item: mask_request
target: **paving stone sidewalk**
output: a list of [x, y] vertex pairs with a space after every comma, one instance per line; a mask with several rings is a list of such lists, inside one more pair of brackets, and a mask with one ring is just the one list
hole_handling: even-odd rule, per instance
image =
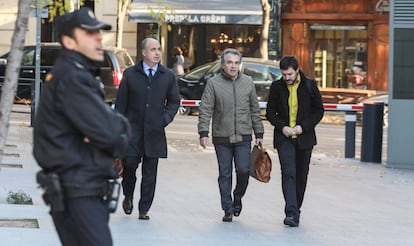
[[[116, 213], [112, 214], [110, 224], [115, 245], [152, 245], [156, 246], [241, 245], [359, 245], [364, 246], [414, 245], [414, 214], [412, 210], [414, 202], [414, 171], [391, 169], [379, 164], [363, 163], [354, 159], [332, 158], [322, 153], [315, 154], [312, 159], [308, 186], [302, 211], [300, 228], [288, 228], [283, 225], [283, 198], [280, 185], [280, 169], [275, 152], [270, 151], [274, 164], [271, 182], [264, 184], [252, 179], [243, 203], [243, 213], [231, 223], [220, 222], [223, 214], [220, 208], [217, 180], [217, 167], [214, 152], [210, 150], [193, 152], [171, 148], [169, 154], [169, 159], [160, 161], [157, 190], [149, 221], [139, 221], [137, 209], [130, 216], [124, 215], [120, 205]], [[35, 173], [39, 169], [32, 156], [32, 130], [27, 125], [12, 124], [8, 135], [6, 151], [9, 155], [3, 157], [3, 164], [21, 164], [21, 168], [3, 166], [0, 171], [0, 219], [34, 219], [38, 224], [38, 228], [25, 228], [0, 225], [0, 245], [29, 245], [34, 246], [59, 245], [59, 241], [46, 207], [41, 199], [41, 193], [35, 182]], [[21, 190], [29, 194], [33, 199], [33, 205], [12, 205], [4, 203], [5, 197], [10, 190], [15, 191]], [[138, 192], [133, 202], [138, 202]]]

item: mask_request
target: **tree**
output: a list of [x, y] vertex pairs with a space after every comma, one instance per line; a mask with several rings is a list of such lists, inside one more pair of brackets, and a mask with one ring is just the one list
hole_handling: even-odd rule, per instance
[[161, 26], [165, 23], [166, 15], [169, 14], [174, 14], [175, 10], [168, 5], [163, 3], [162, 0], [158, 0], [156, 7], [156, 11], [152, 6], [148, 5], [148, 7], [147, 7], [150, 12], [151, 16], [156, 20], [158, 26], [157, 33], [157, 39], [160, 39], [160, 30]]
[[262, 18], [263, 22], [261, 34], [260, 39], [260, 54], [261, 58], [268, 59], [268, 41], [269, 37], [270, 17], [270, 10], [271, 8], [268, 0], [260, 0], [263, 12]]
[[63, 15], [65, 12], [69, 11], [73, 11], [74, 9], [78, 9], [78, 7], [82, 6], [85, 4], [85, 0], [77, 0], [78, 6], [74, 6], [73, 1], [71, 0], [42, 0], [40, 1], [47, 2], [48, 2], [47, 8], [48, 6], [49, 20], [51, 22], [53, 22], [56, 17], [59, 16]]
[[2, 161], [3, 155], [9, 127], [9, 120], [17, 86], [20, 67], [25, 39], [31, 9], [30, 8], [31, 0], [18, 0], [18, 11], [15, 24], [15, 27], [11, 42], [11, 48], [8, 60], [4, 83], [2, 87], [0, 102], [0, 164]]
[[[62, 15], [67, 11], [72, 11], [85, 4], [85, 0], [79, 0], [78, 6], [73, 6], [72, 1], [64, 0], [49, 0], [48, 8], [49, 16], [49, 21], [53, 22], [55, 17]], [[117, 0], [118, 2], [117, 8], [116, 33], [116, 39], [115, 41], [116, 47], [122, 48], [123, 39], [123, 35], [124, 21], [128, 7], [130, 3], [130, 0]]]
[[117, 19], [116, 23], [117, 27], [116, 32], [116, 47], [121, 48], [122, 48], [123, 36], [124, 19], [125, 19], [127, 8], [129, 6], [130, 0], [118, 0]]

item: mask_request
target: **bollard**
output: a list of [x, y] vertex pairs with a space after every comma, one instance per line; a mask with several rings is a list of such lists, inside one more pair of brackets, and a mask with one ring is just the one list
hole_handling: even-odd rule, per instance
[[364, 102], [363, 113], [362, 131], [361, 152], [361, 162], [368, 162], [381, 163], [382, 151], [383, 125], [383, 117], [384, 103], [380, 103], [371, 101]]
[[354, 158], [355, 156], [355, 138], [356, 118], [356, 112], [354, 111], [346, 111], [345, 114], [345, 158]]

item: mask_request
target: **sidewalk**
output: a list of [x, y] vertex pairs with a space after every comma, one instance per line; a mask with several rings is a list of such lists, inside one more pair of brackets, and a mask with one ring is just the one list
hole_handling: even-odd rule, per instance
[[[217, 167], [214, 153], [211, 149], [195, 152], [169, 149], [169, 158], [160, 160], [156, 197], [150, 212], [151, 219], [147, 221], [139, 221], [136, 208], [139, 192], [136, 192], [134, 213], [130, 216], [124, 215], [120, 204], [116, 213], [111, 215], [110, 223], [114, 245], [154, 245], [158, 246], [239, 245], [251, 246], [256, 245], [374, 245], [414, 245], [414, 214], [412, 210], [414, 202], [414, 171], [390, 169], [378, 164], [362, 163], [358, 160], [329, 158], [324, 154], [315, 154], [312, 159], [306, 196], [302, 210], [301, 223], [299, 228], [287, 228], [282, 224], [284, 203], [280, 185], [280, 170], [275, 151], [268, 150], [274, 162], [272, 180], [266, 184], [251, 179], [247, 193], [243, 201], [243, 210], [240, 217], [235, 217], [232, 223], [221, 223], [223, 213], [220, 208], [217, 180]], [[0, 219], [36, 219], [40, 228], [28, 228], [6, 227], [0, 224], [1, 245], [29, 245], [34, 246], [59, 245], [59, 241], [46, 206], [41, 199], [41, 191], [36, 187], [35, 176], [38, 167], [32, 156], [32, 132], [30, 127], [13, 123], [10, 127], [7, 143], [6, 152], [0, 172]], [[15, 192], [21, 190], [33, 197], [34, 205], [12, 205], [4, 203], [5, 197], [10, 190]], [[23, 168], [9, 167], [4, 164], [21, 164]]]

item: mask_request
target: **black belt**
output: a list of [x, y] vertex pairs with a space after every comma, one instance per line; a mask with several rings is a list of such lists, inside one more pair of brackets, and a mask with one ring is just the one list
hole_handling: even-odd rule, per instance
[[87, 196], [103, 197], [106, 193], [106, 187], [100, 188], [90, 189], [80, 188], [65, 187], [64, 190], [64, 194], [65, 198], [88, 197]]

